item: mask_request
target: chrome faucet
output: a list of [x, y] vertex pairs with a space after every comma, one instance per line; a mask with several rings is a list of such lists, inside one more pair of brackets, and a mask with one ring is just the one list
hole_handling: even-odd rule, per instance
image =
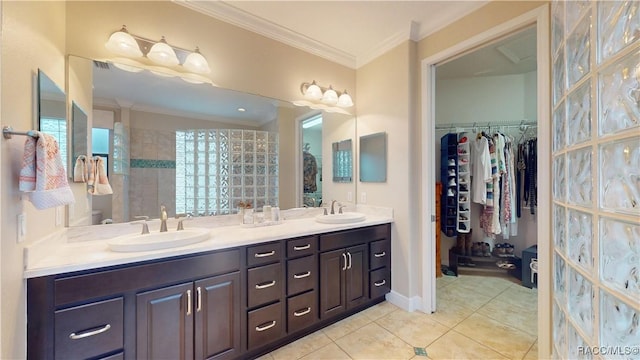
[[[335, 214], [334, 206], [337, 201], [336, 200], [332, 200], [331, 205], [330, 215], [331, 214]], [[340, 206], [340, 204], [337, 205]]]
[[163, 203], [160, 208], [160, 217], [161, 223], [160, 228], [160, 232], [167, 232], [167, 220], [168, 216], [167, 214], [165, 205]]

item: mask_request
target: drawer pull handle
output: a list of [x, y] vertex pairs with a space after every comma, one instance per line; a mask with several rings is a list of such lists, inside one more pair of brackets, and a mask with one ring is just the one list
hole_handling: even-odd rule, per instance
[[274, 280], [272, 281], [267, 283], [257, 284], [255, 286], [256, 289], [263, 289], [271, 287], [275, 285], [276, 284], [276, 280]]
[[191, 306], [192, 301], [191, 296], [191, 290], [187, 290], [186, 294], [187, 296], [187, 310], [186, 314], [187, 316], [190, 315], [192, 311]]
[[202, 292], [201, 287], [197, 287], [196, 292], [196, 312], [200, 312], [202, 307]]
[[342, 268], [343, 271], [347, 269], [347, 257], [345, 253], [342, 253], [342, 255], [344, 259], [344, 264]]
[[294, 279], [300, 279], [305, 278], [311, 275], [311, 273], [312, 272], [308, 271], [305, 273], [295, 274], [293, 275]]
[[255, 330], [259, 332], [261, 332], [269, 329], [274, 327], [276, 325], [276, 321], [274, 319], [272, 322], [267, 325], [263, 326], [256, 326]]
[[384, 251], [380, 253], [376, 253], [375, 252], [374, 257], [378, 258], [383, 257], [386, 255], [386, 252]]
[[262, 253], [257, 253], [253, 256], [255, 256], [255, 258], [260, 258], [267, 257], [271, 256], [275, 254], [275, 250], [271, 250], [273, 251]]
[[103, 333], [107, 331], [111, 328], [111, 324], [107, 324], [103, 326], [94, 330], [92, 330], [76, 333], [70, 333], [69, 338], [73, 340], [77, 340], [88, 337], [96, 335]]
[[300, 311], [294, 311], [293, 315], [296, 317], [304, 316], [305, 315], [310, 313], [312, 308], [308, 307], [304, 310]]
[[373, 284], [377, 287], [378, 287], [382, 286], [386, 284], [386, 280], [383, 279], [381, 282], [376, 282]]
[[292, 248], [296, 251], [306, 250], [310, 248], [312, 246], [309, 244], [305, 244], [307, 245], [299, 246], [295, 246]]

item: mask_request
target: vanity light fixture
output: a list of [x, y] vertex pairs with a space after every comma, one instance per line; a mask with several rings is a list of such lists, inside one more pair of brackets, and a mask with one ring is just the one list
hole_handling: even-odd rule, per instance
[[[205, 57], [200, 53], [200, 49], [196, 46], [195, 51], [191, 51], [168, 44], [163, 35], [160, 41], [156, 41], [130, 34], [125, 25], [118, 31], [113, 33], [105, 45], [107, 49], [115, 54], [129, 58], [134, 58], [144, 62], [141, 58], [145, 57], [155, 64], [175, 70], [178, 77], [182, 74], [195, 74], [202, 75], [211, 73], [209, 65]], [[202, 77], [191, 77], [190, 80], [196, 82], [211, 82], [208, 78], [203, 81]]]
[[318, 85], [315, 80], [310, 83], [304, 82], [300, 85], [300, 90], [305, 99], [293, 101], [293, 104], [299, 106], [307, 106], [313, 109], [317, 109], [324, 110], [328, 112], [335, 112], [349, 114], [343, 109], [351, 107], [354, 105], [353, 100], [346, 90], [342, 92], [336, 91], [330, 86], [327, 88]]

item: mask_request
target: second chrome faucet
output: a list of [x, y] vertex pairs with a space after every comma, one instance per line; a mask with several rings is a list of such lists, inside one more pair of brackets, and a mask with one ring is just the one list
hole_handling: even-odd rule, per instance
[[160, 217], [161, 223], [160, 228], [160, 232], [167, 232], [167, 222], [168, 216], [167, 214], [165, 205], [164, 204], [160, 206]]

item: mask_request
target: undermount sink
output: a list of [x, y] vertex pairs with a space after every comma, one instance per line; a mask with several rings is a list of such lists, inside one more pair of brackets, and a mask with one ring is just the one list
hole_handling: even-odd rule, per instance
[[331, 224], [342, 224], [353, 223], [362, 221], [366, 218], [365, 214], [354, 212], [348, 212], [340, 214], [320, 215], [315, 217], [316, 222]]
[[115, 238], [107, 243], [112, 251], [119, 252], [133, 252], [157, 250], [178, 247], [197, 243], [208, 239], [210, 230], [205, 229], [187, 229], [179, 231], [157, 232], [147, 234], [126, 235]]

